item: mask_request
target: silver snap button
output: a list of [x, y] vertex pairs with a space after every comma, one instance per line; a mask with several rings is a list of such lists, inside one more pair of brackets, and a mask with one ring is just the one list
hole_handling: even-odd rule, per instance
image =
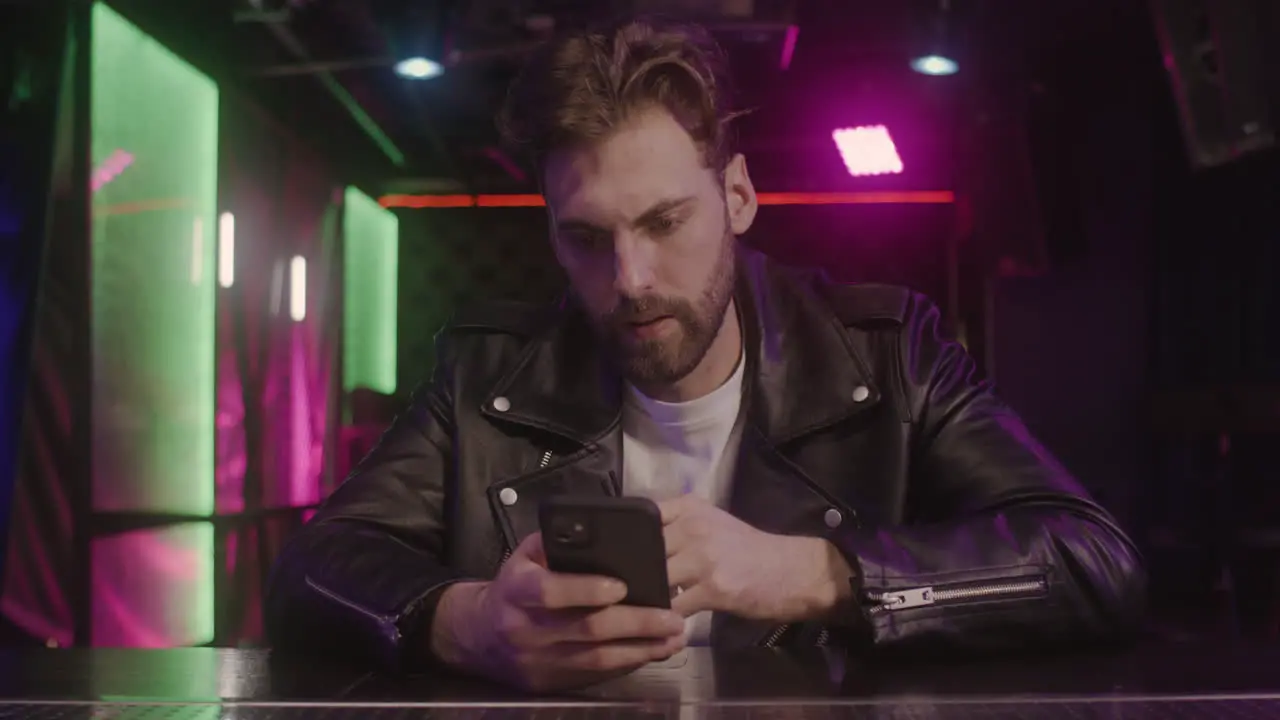
[[837, 528], [842, 523], [843, 517], [841, 512], [835, 508], [829, 508], [824, 514], [824, 522], [828, 528], [833, 529]]
[[518, 492], [511, 487], [500, 489], [499, 496], [500, 502], [505, 506], [513, 506], [518, 500]]
[[499, 396], [493, 400], [492, 406], [495, 411], [500, 412], [507, 412], [511, 406], [509, 399], [504, 396]]
[[854, 402], [859, 403], [866, 401], [870, 396], [870, 390], [865, 386], [859, 385], [852, 391], [852, 398]]

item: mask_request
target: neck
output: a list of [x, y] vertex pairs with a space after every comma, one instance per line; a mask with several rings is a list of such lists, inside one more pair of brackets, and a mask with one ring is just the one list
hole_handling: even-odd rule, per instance
[[723, 385], [733, 374], [743, 353], [742, 331], [735, 302], [731, 301], [715, 338], [699, 365], [690, 373], [675, 383], [639, 388], [646, 396], [659, 401], [673, 403], [689, 401], [706, 395]]

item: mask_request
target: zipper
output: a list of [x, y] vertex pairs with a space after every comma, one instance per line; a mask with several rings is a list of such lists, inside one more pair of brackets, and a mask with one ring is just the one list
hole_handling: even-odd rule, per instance
[[551, 450], [546, 450], [542, 455], [540, 459], [538, 467], [541, 469], [545, 468], [549, 465], [552, 458], [553, 454]]
[[[772, 632], [762, 641], [761, 646], [768, 648], [776, 647], [781, 639], [794, 627], [791, 623], [779, 627]], [[830, 638], [829, 628], [823, 627], [820, 631], [815, 639], [814, 644], [817, 647], [824, 647], [828, 645]]]
[[390, 628], [390, 636], [397, 644], [400, 639], [400, 632], [394, 616], [377, 613], [354, 602], [344, 597], [316, 582], [308, 575], [304, 581], [309, 588], [333, 602], [343, 606], [371, 620], [384, 630]]
[[1041, 595], [1047, 591], [1047, 582], [1043, 577], [1025, 580], [1013, 580], [991, 583], [938, 588], [930, 586], [880, 593], [870, 593], [869, 597], [876, 604], [869, 610], [872, 615], [955, 602], [965, 602], [1003, 599], [1012, 597]]
[[775, 630], [761, 643], [763, 647], [770, 648], [775, 647], [779, 641], [787, 632], [792, 626], [788, 624], [779, 627]]

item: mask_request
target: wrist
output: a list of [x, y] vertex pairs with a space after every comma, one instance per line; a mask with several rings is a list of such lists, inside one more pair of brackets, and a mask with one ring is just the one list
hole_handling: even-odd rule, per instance
[[796, 555], [807, 560], [799, 565], [805, 568], [804, 577], [800, 580], [798, 589], [801, 602], [801, 620], [829, 621], [843, 616], [852, 603], [852, 580], [856, 572], [838, 549], [826, 539], [812, 537], [798, 537]]
[[430, 656], [450, 669], [467, 670], [473, 663], [472, 659], [480, 655], [477, 648], [477, 626], [473, 618], [476, 610], [480, 605], [488, 582], [458, 582], [447, 587], [440, 597], [428, 635]]

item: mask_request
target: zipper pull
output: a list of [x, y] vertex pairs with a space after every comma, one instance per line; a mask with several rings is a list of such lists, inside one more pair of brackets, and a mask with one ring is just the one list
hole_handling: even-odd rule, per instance
[[928, 606], [935, 603], [935, 595], [933, 587], [924, 587], [884, 593], [878, 599], [883, 610], [893, 611]]

